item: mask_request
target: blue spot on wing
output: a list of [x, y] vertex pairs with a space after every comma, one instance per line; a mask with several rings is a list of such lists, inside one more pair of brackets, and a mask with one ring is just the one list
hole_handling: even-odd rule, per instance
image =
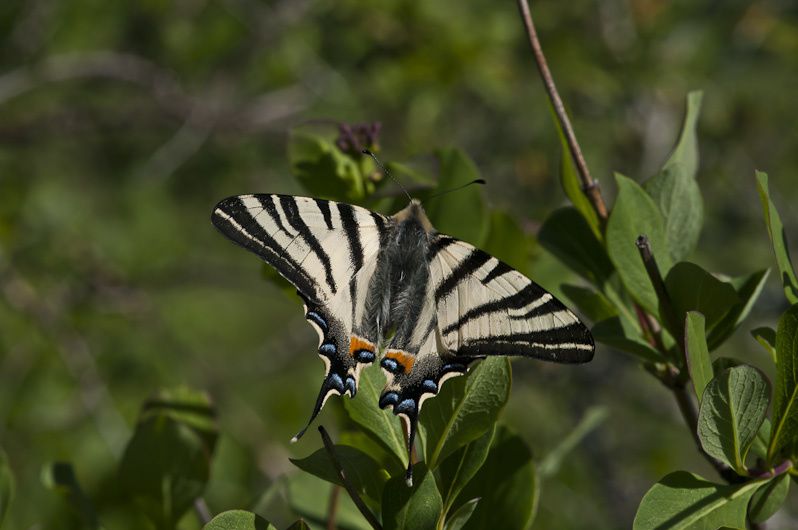
[[335, 344], [328, 342], [324, 342], [319, 348], [319, 352], [324, 355], [328, 357], [336, 354], [337, 348]]
[[416, 411], [416, 400], [408, 398], [403, 400], [403, 401], [394, 407], [394, 413], [408, 413]]
[[385, 408], [390, 405], [395, 405], [399, 399], [399, 395], [395, 392], [388, 392], [381, 397], [379, 403], [380, 408]]
[[330, 383], [330, 387], [336, 389], [340, 393], [344, 393], [345, 390], [343, 381], [340, 375], [334, 372], [329, 374], [328, 378]]
[[355, 379], [350, 375], [351, 376], [347, 376], [346, 383], [346, 389], [350, 391], [350, 396], [354, 398], [357, 392], [356, 383]]
[[381, 362], [381, 366], [385, 369], [391, 373], [395, 373], [398, 368], [398, 363], [393, 359], [388, 358], [384, 358]]
[[328, 325], [325, 319], [318, 313], [314, 311], [308, 311], [306, 314], [306, 318], [314, 323], [326, 333], [328, 329]]
[[438, 391], [438, 386], [436, 382], [430, 379], [428, 379], [423, 381], [422, 386], [424, 393], [431, 393], [436, 394]]
[[361, 363], [369, 363], [373, 362], [375, 358], [375, 354], [368, 350], [357, 350], [354, 354], [354, 358]]

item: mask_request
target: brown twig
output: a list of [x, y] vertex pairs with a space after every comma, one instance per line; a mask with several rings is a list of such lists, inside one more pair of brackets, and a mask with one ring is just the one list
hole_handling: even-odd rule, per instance
[[376, 517], [365, 504], [352, 484], [348, 479], [335, 451], [334, 445], [325, 428], [321, 424], [318, 428], [325, 448], [338, 475], [344, 487], [355, 505], [370, 525], [375, 530], [382, 530], [382, 527]]
[[328, 503], [327, 518], [327, 524], [326, 526], [327, 530], [336, 530], [336, 520], [341, 488], [337, 483], [331, 490]]
[[604, 225], [608, 217], [608, 212], [597, 182], [592, 178], [577, 140], [574, 131], [556, 87], [540, 44], [527, 0], [518, 0], [518, 4], [535, 60], [545, 88], [564, 134], [573, 160], [582, 183], [582, 189], [602, 223]]
[[199, 497], [195, 499], [193, 504], [194, 510], [198, 518], [202, 525], [206, 525], [211, 521], [213, 517], [207, 504], [203, 497]]

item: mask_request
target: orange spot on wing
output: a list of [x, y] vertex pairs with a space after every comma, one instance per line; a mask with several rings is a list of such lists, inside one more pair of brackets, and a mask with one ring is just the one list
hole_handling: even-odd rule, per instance
[[415, 360], [415, 356], [400, 350], [387, 350], [385, 357], [392, 359], [398, 363], [403, 369], [404, 373], [410, 373], [414, 364]]
[[355, 351], [365, 350], [374, 353], [376, 348], [373, 343], [363, 338], [359, 337], [353, 334], [350, 338], [350, 355], [354, 356]]

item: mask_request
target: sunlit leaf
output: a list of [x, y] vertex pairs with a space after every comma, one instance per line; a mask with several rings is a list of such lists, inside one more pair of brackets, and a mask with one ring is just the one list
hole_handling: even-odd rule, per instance
[[289, 139], [288, 154], [292, 172], [309, 194], [317, 197], [355, 202], [362, 200], [373, 189], [364, 178], [361, 169], [354, 159], [340, 151], [331, 140], [321, 136], [293, 129]]
[[274, 526], [257, 514], [242, 510], [231, 510], [220, 513], [216, 516], [207, 524], [203, 528], [203, 530], [278, 530]]
[[633, 525], [634, 530], [662, 529], [677, 530], [700, 530], [717, 529], [722, 527], [739, 528], [746, 528], [746, 513], [749, 500], [762, 481], [752, 481], [744, 484], [720, 485], [709, 482], [697, 475], [683, 471], [677, 471], [666, 476], [651, 488], [644, 496], [638, 508]]
[[499, 413], [508, 400], [511, 383], [511, 371], [508, 358], [500, 357], [488, 357], [472, 370], [467, 377], [459, 377], [446, 382], [438, 396], [426, 402], [419, 419], [423, 427], [427, 465], [434, 470], [446, 457], [461, 447], [481, 436], [493, 426]]
[[688, 367], [696, 395], [700, 403], [705, 389], [714, 376], [712, 364], [706, 342], [705, 331], [705, 321], [704, 317], [701, 313], [690, 311], [687, 315], [685, 323], [685, 352], [687, 356]]
[[462, 490], [479, 470], [486, 460], [494, 436], [495, 428], [491, 428], [485, 434], [454, 452], [443, 461], [439, 468], [440, 488], [444, 503], [444, 509], [446, 512]]
[[615, 173], [618, 190], [618, 194], [610, 215], [606, 232], [607, 251], [625, 287], [636, 300], [650, 313], [658, 315], [658, 302], [656, 294], [635, 243], [639, 235], [647, 235], [661, 274], [665, 276], [670, 269], [671, 261], [663, 217], [658, 206], [639, 184], [621, 174]]
[[784, 228], [779, 214], [769, 195], [768, 182], [768, 175], [757, 170], [756, 175], [758, 189], [768, 231], [779, 270], [786, 298], [792, 304], [798, 303], [798, 282], [790, 256]]
[[783, 473], [764, 484], [758, 488], [752, 497], [749, 504], [749, 517], [752, 522], [757, 524], [762, 523], [775, 514], [784, 503], [788, 495], [790, 482], [788, 473]]
[[772, 463], [782, 450], [786, 450], [791, 454], [795, 453], [798, 430], [798, 303], [786, 311], [780, 318], [776, 336], [776, 343], [777, 365], [772, 416], [772, 435], [768, 450], [768, 459]]
[[696, 133], [696, 126], [701, 106], [702, 92], [696, 91], [688, 94], [686, 114], [679, 139], [669, 158], [657, 174], [645, 182], [644, 188], [659, 206], [665, 220], [665, 231], [671, 258], [675, 262], [686, 258], [694, 249], [699, 237], [703, 221], [703, 203], [699, 187], [695, 179], [698, 167], [698, 145]]
[[761, 327], [751, 330], [751, 334], [764, 349], [769, 353], [771, 358], [775, 363], [777, 362], [776, 343], [776, 330], [768, 327]]
[[770, 400], [770, 385], [758, 369], [747, 365], [741, 365], [722, 372], [709, 383], [704, 392], [699, 411], [698, 432], [702, 447], [706, 453], [728, 464], [740, 474], [745, 474], [745, 457], [764, 419]]
[[447, 518], [444, 530], [461, 530], [466, 524], [473, 514], [480, 500], [478, 497], [463, 504]]
[[344, 400], [344, 407], [351, 419], [366, 430], [376, 441], [384, 446], [390, 454], [394, 456], [403, 470], [407, 465], [407, 451], [401, 426], [398, 418], [388, 410], [381, 409], [375, 405], [378, 401], [385, 384], [385, 377], [383, 373], [378, 367], [368, 367], [361, 372], [359, 382], [357, 399]]

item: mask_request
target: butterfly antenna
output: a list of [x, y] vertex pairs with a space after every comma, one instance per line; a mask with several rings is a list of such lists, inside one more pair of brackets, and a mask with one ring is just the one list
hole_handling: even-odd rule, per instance
[[412, 201], [412, 197], [407, 190], [387, 169], [379, 160], [374, 153], [367, 149], [363, 149], [361, 153], [371, 156], [374, 160], [377, 165], [383, 172], [386, 175], [394, 181], [398, 185], [408, 198], [409, 201]]
[[427, 200], [447, 194], [453, 192], [458, 191], [462, 189], [475, 184], [484, 185], [487, 183], [484, 179], [478, 178], [480, 179], [475, 179], [469, 182], [454, 188], [442, 191], [437, 193], [430, 196], [425, 200]]

